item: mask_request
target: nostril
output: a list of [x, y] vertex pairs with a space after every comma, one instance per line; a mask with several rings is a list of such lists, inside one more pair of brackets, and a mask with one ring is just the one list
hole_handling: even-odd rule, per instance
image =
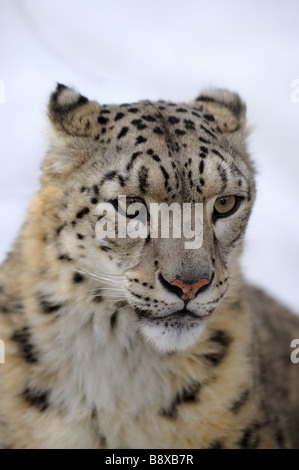
[[160, 271], [158, 277], [162, 285], [169, 291], [174, 293], [179, 296], [183, 300], [188, 301], [193, 299], [201, 292], [207, 289], [211, 284], [214, 278], [214, 271], [210, 278], [204, 277], [191, 284], [184, 281], [180, 279], [176, 279], [176, 280], [170, 283], [165, 279]]
[[174, 280], [171, 284], [178, 287], [182, 290], [183, 294], [181, 297], [184, 300], [191, 300], [195, 298], [200, 289], [201, 289], [209, 284], [210, 280], [206, 278], [201, 278], [201, 279], [192, 284], [188, 283], [185, 282], [180, 279]]
[[162, 285], [169, 291], [174, 293], [180, 297], [181, 299], [184, 294], [183, 290], [178, 286], [174, 285], [171, 283], [170, 283], [165, 279], [160, 271], [158, 275], [158, 278]]

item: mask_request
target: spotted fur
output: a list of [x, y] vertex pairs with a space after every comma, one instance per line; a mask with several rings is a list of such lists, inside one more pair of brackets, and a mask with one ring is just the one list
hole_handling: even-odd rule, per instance
[[[49, 152], [44, 160], [41, 189], [33, 199], [24, 225], [0, 273], [0, 337], [5, 343], [5, 364], [0, 364], [0, 447], [17, 448], [290, 448], [299, 446], [299, 366], [290, 362], [290, 341], [299, 336], [299, 320], [263, 293], [245, 283], [239, 268], [242, 242], [255, 197], [254, 169], [246, 148], [245, 105], [237, 94], [224, 90], [210, 90], [189, 103], [149, 102], [118, 105], [101, 105], [60, 84], [51, 96], [48, 111], [51, 128]], [[98, 213], [98, 204], [104, 202], [117, 211], [115, 201], [120, 194], [153, 202], [203, 203], [204, 231], [202, 248], [184, 249], [185, 239], [122, 238], [100, 239], [96, 234], [96, 224], [104, 216]], [[217, 218], [213, 209], [216, 198], [230, 195], [238, 196], [239, 205], [229, 217]], [[172, 283], [178, 279], [192, 285], [202, 278], [210, 280], [188, 302], [183, 300], [181, 288]]]

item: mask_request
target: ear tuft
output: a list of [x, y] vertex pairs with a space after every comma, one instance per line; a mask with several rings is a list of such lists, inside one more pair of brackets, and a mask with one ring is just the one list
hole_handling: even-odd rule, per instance
[[218, 123], [220, 129], [224, 132], [234, 132], [241, 129], [245, 125], [246, 109], [246, 105], [241, 99], [238, 94], [225, 89], [212, 89], [206, 91], [195, 100], [199, 103], [210, 113], [213, 114]]
[[85, 97], [72, 88], [70, 88], [62, 84], [58, 83], [55, 91], [51, 94], [48, 109], [48, 114], [51, 122], [56, 130], [62, 131], [68, 135], [85, 137], [93, 135], [93, 131], [97, 122], [97, 116], [101, 107], [96, 101], [90, 101]]

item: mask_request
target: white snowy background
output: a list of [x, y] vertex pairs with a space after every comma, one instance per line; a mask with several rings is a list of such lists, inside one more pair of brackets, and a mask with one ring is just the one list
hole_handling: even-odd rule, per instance
[[40, 166], [47, 147], [44, 131], [46, 121], [44, 117], [48, 97], [57, 81], [74, 86], [83, 94], [102, 103], [135, 101], [141, 99], [191, 100], [204, 88], [210, 86], [226, 87], [239, 93], [248, 104], [248, 121], [254, 128], [250, 141], [250, 149], [257, 166], [258, 196], [247, 234], [243, 265], [246, 277], [298, 312], [299, 308], [298, 282], [299, 242], [298, 210], [299, 206], [299, 1], [257, 0], [246, 1], [228, 0], [105, 0], [0, 0], [0, 225], [0, 262], [4, 258], [23, 221], [31, 197], [39, 186]]

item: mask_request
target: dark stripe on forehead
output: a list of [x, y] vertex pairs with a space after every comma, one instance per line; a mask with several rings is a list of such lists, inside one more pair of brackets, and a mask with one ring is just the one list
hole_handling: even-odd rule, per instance
[[233, 173], [238, 174], [236, 175], [242, 176], [245, 181], [246, 179], [244, 175], [241, 171], [236, 165], [234, 162], [231, 162], [230, 165], [230, 169], [232, 172]]
[[213, 153], [219, 157], [220, 159], [225, 160], [225, 158], [221, 155], [219, 151], [215, 149], [210, 150], [213, 152], [211, 153]]
[[101, 185], [106, 181], [113, 180], [117, 173], [116, 170], [112, 170], [112, 171], [107, 172], [104, 176], [100, 182], [100, 186]]
[[142, 152], [140, 151], [136, 152], [134, 152], [131, 157], [131, 158], [126, 167], [127, 170], [130, 170], [132, 167], [134, 162], [138, 156], [142, 155]]
[[139, 190], [143, 193], [145, 193], [147, 190], [149, 186], [148, 179], [148, 169], [144, 166], [142, 166], [139, 171], [138, 178], [139, 176]]
[[201, 123], [200, 128], [203, 130], [209, 135], [215, 139], [217, 139], [216, 135], [204, 126], [203, 126]]
[[169, 178], [170, 178], [168, 173], [162, 164], [161, 166], [160, 164], [160, 168], [162, 172], [164, 179], [165, 183], [165, 187], [167, 190], [168, 186], [168, 182]]
[[219, 164], [217, 168], [219, 173], [219, 175], [221, 179], [222, 185], [221, 190], [224, 191], [227, 185], [227, 181], [228, 181], [226, 169], [224, 168]]

